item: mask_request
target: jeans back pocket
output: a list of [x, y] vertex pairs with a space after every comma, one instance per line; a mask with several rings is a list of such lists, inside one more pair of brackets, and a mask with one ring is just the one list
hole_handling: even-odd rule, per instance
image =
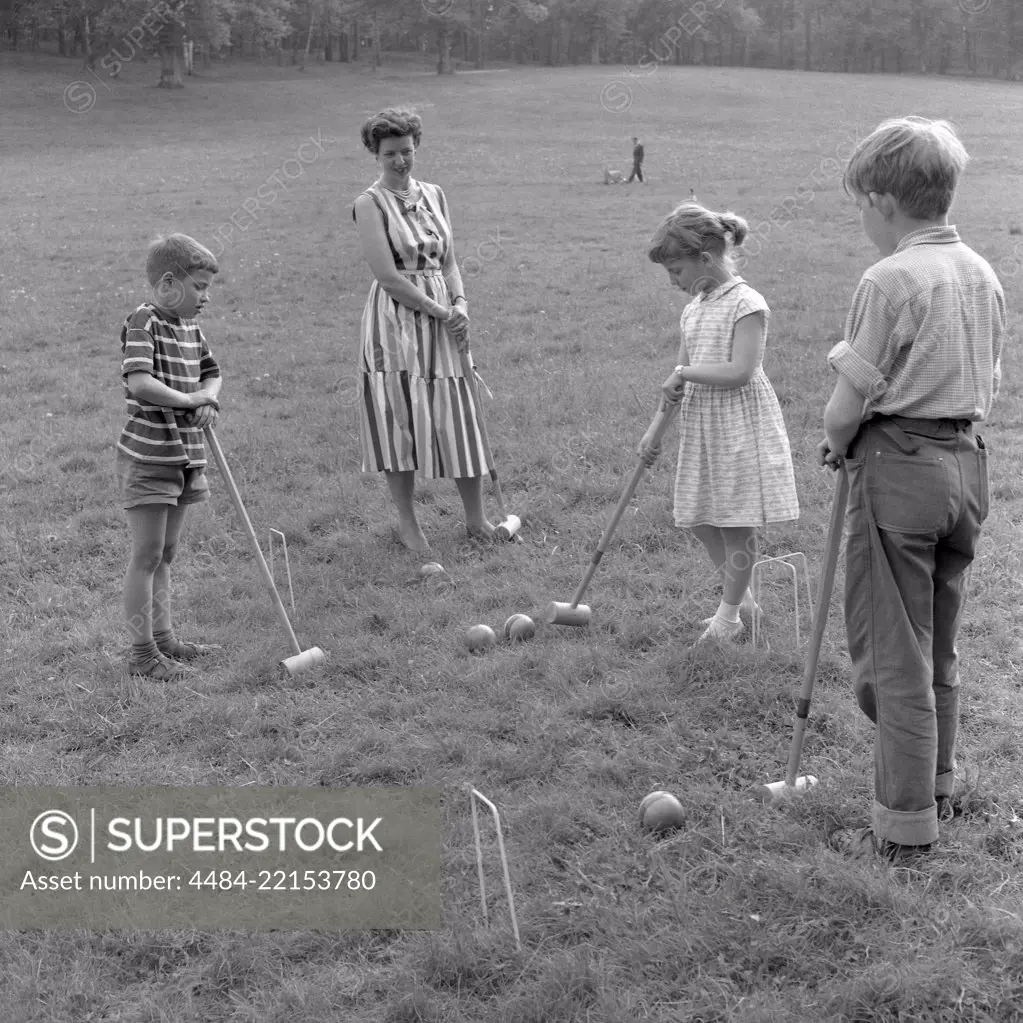
[[871, 511], [878, 527], [887, 531], [909, 534], [927, 534], [942, 531], [950, 516], [951, 488], [946, 460], [941, 457], [875, 451], [868, 455], [868, 489]]

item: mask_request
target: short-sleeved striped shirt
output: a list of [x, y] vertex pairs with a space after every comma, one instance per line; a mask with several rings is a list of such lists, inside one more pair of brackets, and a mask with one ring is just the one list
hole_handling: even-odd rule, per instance
[[220, 372], [198, 324], [193, 319], [183, 320], [164, 312], [152, 304], [145, 303], [128, 316], [121, 330], [122, 374], [125, 384], [128, 419], [117, 444], [119, 450], [140, 461], [165, 464], [182, 464], [190, 468], [207, 464], [201, 428], [186, 426], [183, 420], [184, 412], [161, 406], [141, 403], [130, 394], [126, 380], [128, 373], [147, 372], [164, 384], [185, 393], [193, 393], [201, 389], [202, 383], [219, 376]]
[[954, 225], [921, 229], [903, 237], [895, 251], [866, 270], [855, 292], [845, 328], [845, 338], [828, 352], [828, 364], [851, 382], [865, 397], [862, 419], [878, 414], [925, 419], [937, 418], [985, 420], [997, 395], [1001, 377], [1000, 358], [1006, 327], [1005, 298], [1000, 284], [990, 264], [961, 241]]

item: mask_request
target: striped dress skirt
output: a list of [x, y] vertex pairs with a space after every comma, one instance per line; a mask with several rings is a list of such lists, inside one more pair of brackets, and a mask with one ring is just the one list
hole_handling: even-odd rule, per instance
[[[490, 472], [481, 437], [478, 412], [463, 371], [462, 360], [444, 322], [395, 301], [375, 280], [369, 292], [362, 316], [360, 368], [361, 390], [360, 436], [363, 472], [414, 472], [425, 478], [472, 478]], [[443, 272], [439, 269], [401, 272], [410, 282], [445, 307], [450, 302]]]

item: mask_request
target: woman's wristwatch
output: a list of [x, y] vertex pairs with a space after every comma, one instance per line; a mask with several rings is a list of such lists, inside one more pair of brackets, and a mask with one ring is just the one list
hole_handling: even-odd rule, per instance
[[464, 295], [457, 295], [452, 297], [451, 301], [452, 305], [457, 304], [460, 300], [463, 304], [467, 304], [466, 300]]
[[673, 371], [680, 379], [685, 380], [684, 374], [683, 372], [686, 367], [683, 365], [677, 365]]

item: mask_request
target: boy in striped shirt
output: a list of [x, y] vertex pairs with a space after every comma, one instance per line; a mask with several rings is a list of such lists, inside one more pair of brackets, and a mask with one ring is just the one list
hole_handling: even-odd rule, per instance
[[127, 317], [121, 332], [122, 367], [128, 418], [117, 445], [118, 477], [133, 542], [123, 590], [124, 609], [131, 641], [129, 672], [160, 681], [179, 681], [188, 675], [182, 662], [208, 653], [212, 648], [176, 639], [172, 626], [170, 569], [188, 506], [209, 499], [202, 428], [216, 424], [222, 376], [195, 318], [207, 302], [210, 283], [220, 268], [211, 252], [187, 235], [173, 234], [153, 242], [148, 251], [146, 271], [154, 297]]
[[947, 214], [968, 156], [949, 123], [908, 116], [884, 122], [856, 147], [843, 181], [859, 210], [864, 231], [883, 256], [861, 277], [846, 324], [845, 337], [827, 356], [839, 379], [824, 415], [826, 438], [818, 447], [819, 463], [836, 468], [843, 461], [849, 476], [845, 617], [857, 702], [875, 725], [875, 794], [871, 827], [835, 832], [831, 844], [854, 855], [903, 862], [930, 850], [938, 838], [938, 822], [951, 820], [959, 705], [959, 677], [956, 641], [966, 594], [966, 579], [989, 507], [987, 451], [973, 424], [987, 419], [1000, 382], [1000, 356], [1006, 324], [1004, 294], [991, 265], [961, 241]]

